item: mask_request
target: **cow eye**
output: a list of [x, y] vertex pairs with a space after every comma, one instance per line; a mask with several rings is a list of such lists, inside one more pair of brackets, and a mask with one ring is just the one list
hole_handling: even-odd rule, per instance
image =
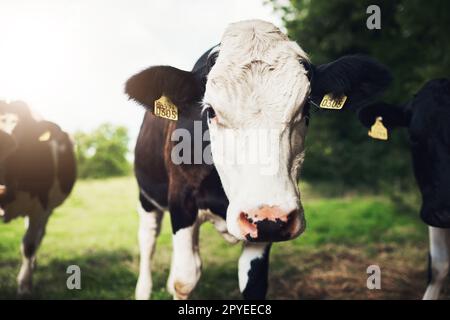
[[207, 106], [204, 111], [206, 112], [206, 115], [209, 122], [215, 118], [216, 118], [216, 114], [214, 110], [211, 105], [207, 105]]

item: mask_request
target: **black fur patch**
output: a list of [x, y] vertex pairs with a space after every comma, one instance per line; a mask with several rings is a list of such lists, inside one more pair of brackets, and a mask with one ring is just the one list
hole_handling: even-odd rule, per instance
[[[27, 106], [23, 103], [16, 102], [9, 105], [5, 103], [0, 103], [0, 112], [9, 112], [17, 114], [19, 120], [11, 135], [18, 147], [2, 162], [1, 167], [3, 173], [2, 182], [6, 187], [6, 195], [0, 199], [0, 205], [4, 207], [17, 200], [16, 193], [21, 192], [29, 193], [31, 197], [37, 197], [43, 208], [48, 209], [50, 191], [56, 179], [59, 181], [61, 191], [68, 195], [73, 187], [76, 177], [76, 166], [73, 146], [67, 134], [60, 129], [56, 124], [46, 121], [37, 121], [32, 118]], [[51, 139], [57, 143], [57, 165], [54, 161], [52, 150], [49, 142], [38, 139], [49, 130]], [[5, 222], [16, 217], [5, 211]]]
[[245, 300], [265, 300], [268, 288], [268, 280], [269, 260], [269, 256], [271, 245], [270, 243], [266, 248], [261, 258], [257, 258], [251, 261], [250, 269], [248, 272], [248, 278], [247, 285], [242, 293]]
[[247, 240], [254, 242], [270, 242], [268, 241], [277, 242], [284, 241], [290, 239], [290, 234], [283, 230], [288, 224], [279, 219], [273, 221], [266, 219], [264, 220], [258, 221], [255, 223], [257, 227], [258, 235], [257, 239], [251, 238], [250, 235], [247, 235]]
[[382, 117], [383, 124], [386, 128], [391, 129], [398, 127], [405, 127], [409, 125], [410, 120], [407, 114], [403, 108], [392, 105], [385, 103], [375, 103], [377, 104], [370, 105], [360, 109], [358, 113], [358, 117], [360, 121], [365, 127], [370, 128], [374, 123], [377, 117]]
[[420, 216], [425, 223], [432, 226], [442, 228], [450, 228], [450, 102], [450, 79], [435, 79], [426, 83], [410, 101], [403, 105], [395, 106], [384, 103], [378, 103], [362, 108], [359, 113], [360, 120], [367, 128], [371, 125], [377, 116], [382, 116], [384, 124], [389, 128], [400, 126], [406, 126], [409, 132], [411, 153], [415, 177], [422, 195], [422, 206], [420, 212]]

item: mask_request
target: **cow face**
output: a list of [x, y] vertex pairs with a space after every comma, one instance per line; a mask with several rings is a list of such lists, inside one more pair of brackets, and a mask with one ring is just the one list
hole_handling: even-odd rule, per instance
[[270, 23], [249, 21], [231, 25], [226, 31], [221, 41], [218, 57], [208, 76], [204, 100], [204, 108], [208, 118], [213, 159], [230, 202], [227, 213], [227, 224], [229, 232], [239, 239], [245, 239], [255, 241], [277, 241], [290, 239], [301, 233], [304, 228], [303, 210], [299, 201], [300, 196], [297, 186], [297, 179], [304, 155], [304, 140], [306, 133], [306, 119], [302, 112], [311, 89], [307, 71], [301, 62], [309, 63], [306, 55], [298, 45], [288, 40], [286, 36]]
[[297, 183], [304, 157], [307, 122], [305, 110], [309, 98], [319, 102], [325, 94], [347, 95], [347, 107], [353, 107], [380, 91], [389, 81], [389, 73], [377, 63], [367, 58], [355, 56], [343, 58], [332, 63], [316, 67], [311, 66], [304, 51], [272, 24], [261, 21], [244, 21], [229, 26], [222, 39], [216, 61], [208, 75], [204, 99], [204, 110], [208, 115], [213, 159], [230, 202], [227, 213], [227, 230], [237, 238], [252, 241], [281, 241], [291, 239], [299, 235], [305, 228], [304, 216]]
[[369, 127], [376, 117], [382, 117], [384, 123], [388, 128], [403, 127], [408, 128], [410, 139], [414, 172], [423, 198], [421, 216], [424, 221], [432, 226], [450, 228], [450, 81], [446, 79], [431, 80], [416, 94], [412, 100], [403, 105], [397, 106], [381, 103], [368, 106], [360, 110], [359, 115], [360, 120], [365, 126]]
[[358, 56], [348, 56], [327, 64], [315, 67], [311, 65], [305, 52], [272, 24], [258, 20], [241, 22], [230, 25], [217, 48], [204, 54], [197, 63], [192, 72], [183, 71], [169, 66], [152, 67], [133, 76], [127, 81], [125, 91], [130, 97], [152, 111], [156, 100], [165, 95], [178, 107], [180, 120], [186, 121], [201, 107], [208, 120], [212, 156], [226, 194], [230, 202], [226, 216], [228, 231], [237, 239], [253, 241], [281, 241], [291, 239], [299, 235], [306, 228], [297, 182], [304, 155], [307, 120], [305, 109], [309, 99], [318, 104], [326, 93], [332, 96], [347, 95], [346, 108], [354, 108], [385, 88], [390, 81], [390, 74], [385, 68], [369, 58]]

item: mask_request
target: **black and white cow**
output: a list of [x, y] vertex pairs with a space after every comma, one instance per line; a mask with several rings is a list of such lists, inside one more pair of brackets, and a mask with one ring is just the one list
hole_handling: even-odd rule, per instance
[[[271, 23], [257, 20], [232, 23], [226, 30], [219, 45], [205, 53], [190, 72], [167, 66], [155, 66], [136, 74], [128, 80], [125, 90], [128, 96], [148, 108], [143, 121], [135, 149], [135, 172], [140, 191], [140, 272], [136, 290], [136, 299], [149, 299], [152, 286], [150, 264], [164, 209], [170, 211], [173, 234], [173, 254], [170, 274], [167, 287], [176, 299], [187, 299], [200, 278], [201, 266], [198, 243], [199, 225], [209, 219], [224, 237], [233, 242], [243, 240], [243, 251], [239, 261], [239, 287], [245, 299], [264, 299], [267, 291], [269, 250], [272, 242], [293, 239], [302, 233], [305, 227], [304, 214], [297, 185], [298, 176], [304, 157], [304, 146], [308, 120], [308, 104], [310, 100], [318, 104], [326, 93], [335, 96], [347, 95], [347, 107], [356, 107], [382, 91], [390, 82], [390, 74], [384, 67], [371, 59], [360, 56], [347, 56], [326, 65], [313, 66], [304, 51]], [[178, 121], [163, 119], [153, 114], [155, 102], [163, 96], [168, 97], [178, 110]], [[252, 148], [256, 145], [270, 151], [255, 161], [238, 161], [232, 155], [239, 157], [246, 152], [255, 155]], [[195, 140], [190, 150], [183, 150], [179, 156], [185, 160], [180, 163], [174, 155], [184, 135]], [[254, 132], [262, 134], [262, 138], [249, 138]], [[214, 165], [207, 161], [210, 150]], [[200, 162], [195, 159], [200, 154], [206, 156]], [[194, 134], [200, 126], [200, 135]], [[211, 143], [205, 139], [209, 134]]]
[[396, 106], [384, 103], [375, 104], [362, 108], [359, 112], [360, 121], [369, 128], [377, 117], [381, 117], [383, 123], [387, 128], [404, 127], [408, 128], [410, 139], [410, 144], [414, 173], [422, 196], [421, 219], [429, 225], [430, 249], [429, 284], [423, 299], [437, 299], [449, 270], [450, 256], [450, 79], [437, 79], [428, 82], [411, 100], [403, 105]]
[[8, 103], [0, 101], [0, 215], [5, 223], [20, 216], [26, 217], [26, 232], [23, 238], [21, 249], [22, 253], [22, 264], [18, 277], [18, 294], [30, 294], [32, 287], [32, 274], [35, 264], [37, 250], [44, 235], [48, 219], [54, 208], [62, 204], [69, 194], [74, 184], [76, 175], [76, 169], [73, 145], [67, 134], [60, 129], [56, 124], [46, 121], [36, 120], [26, 105], [21, 102]]

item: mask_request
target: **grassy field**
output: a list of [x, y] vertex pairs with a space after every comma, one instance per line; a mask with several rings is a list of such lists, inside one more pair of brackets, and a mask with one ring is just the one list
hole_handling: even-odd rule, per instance
[[[305, 185], [302, 189], [307, 221], [307, 231], [299, 238], [293, 241], [274, 245], [271, 257], [269, 299], [420, 299], [426, 286], [427, 244], [427, 229], [420, 221], [413, 208], [395, 205], [386, 198], [369, 196], [321, 197], [314, 193], [311, 187]], [[132, 177], [102, 180], [78, 182], [70, 198], [51, 217], [43, 243], [38, 255], [38, 268], [35, 273], [33, 299], [132, 299], [138, 271], [137, 224], [137, 188]], [[193, 295], [192, 299], [209, 299], [240, 298], [237, 277], [237, 261], [242, 247], [227, 244], [210, 225], [203, 225], [201, 233], [201, 249], [203, 260], [203, 271], [202, 278]], [[19, 246], [24, 229], [22, 219], [0, 226], [0, 299], [16, 299], [16, 277], [20, 263]], [[153, 299], [170, 299], [164, 285], [168, 275], [171, 249], [170, 217], [166, 215], [162, 232], [159, 238], [153, 266], [154, 286]], [[382, 274], [382, 290], [368, 290], [366, 286], [366, 267], [372, 264], [380, 265]], [[68, 290], [66, 286], [66, 267], [72, 264], [80, 265], [82, 275], [82, 290]], [[442, 297], [450, 298], [448, 289]]]

